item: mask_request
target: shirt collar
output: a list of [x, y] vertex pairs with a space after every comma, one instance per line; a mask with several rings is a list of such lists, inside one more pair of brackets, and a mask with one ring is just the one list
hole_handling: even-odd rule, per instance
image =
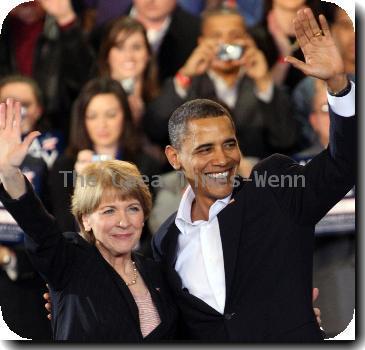
[[[175, 220], [176, 225], [182, 233], [187, 233], [185, 229], [188, 226], [196, 226], [205, 221], [199, 220], [192, 223], [191, 216], [191, 210], [192, 204], [195, 198], [195, 195], [190, 185], [188, 185], [182, 197], [177, 213]], [[229, 204], [232, 194], [222, 199], [216, 200], [210, 208], [209, 211], [209, 216], [208, 223], [215, 219], [219, 212], [225, 208]]]
[[[162, 41], [170, 25], [171, 21], [171, 16], [168, 16], [165, 20], [162, 25], [159, 29], [148, 29], [146, 28], [147, 37], [150, 45], [153, 51], [153, 52], [157, 52]], [[138, 14], [136, 8], [133, 6], [130, 11], [130, 15], [131, 17], [136, 19]]]

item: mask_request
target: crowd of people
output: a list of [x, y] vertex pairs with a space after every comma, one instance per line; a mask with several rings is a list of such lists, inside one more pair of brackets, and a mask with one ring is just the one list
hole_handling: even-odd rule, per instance
[[[110, 193], [108, 198], [95, 193], [83, 194], [80, 180], [85, 173], [99, 174], [102, 169], [112, 168], [121, 176], [144, 179], [147, 185], [137, 190], [147, 193], [128, 213], [140, 211], [141, 218], [135, 222], [140, 239], [134, 250], [152, 257], [151, 240], [165, 220], [176, 211], [188, 185], [187, 180], [178, 172], [172, 172], [173, 155], [164, 148], [172, 143], [169, 118], [181, 105], [195, 99], [208, 99], [220, 103], [231, 117], [235, 126], [240, 163], [238, 173], [247, 178], [256, 164], [272, 154], [279, 153], [298, 159], [314, 157], [328, 147], [330, 117], [326, 97], [327, 87], [322, 80], [306, 74], [284, 58], [290, 55], [302, 61], [304, 57], [293, 22], [299, 10], [309, 7], [317, 18], [321, 12], [327, 19], [331, 34], [344, 63], [344, 70], [349, 80], [355, 82], [355, 34], [352, 22], [344, 10], [333, 4], [316, 0], [209, 1], [159, 0], [103, 1], [37, 0], [19, 5], [10, 12], [4, 23], [0, 39], [0, 103], [13, 99], [19, 102], [21, 140], [33, 140], [19, 167], [33, 187], [45, 207], [55, 220], [39, 216], [39, 225], [54, 227], [51, 231], [88, 233], [85, 216], [99, 210], [104, 202], [112, 199], [125, 206], [125, 199], [137, 198], [127, 190], [120, 196]], [[0, 302], [4, 318], [15, 333], [36, 340], [47, 340], [51, 338], [50, 324], [41, 305], [45, 286], [25, 254], [23, 231], [0, 202]], [[72, 339], [90, 321], [88, 332], [98, 340], [108, 336], [97, 331], [98, 322], [94, 319], [84, 321], [73, 314], [94, 307], [101, 310], [101, 304], [87, 304], [87, 300], [64, 299], [59, 290], [81, 293], [85, 287], [77, 278], [89, 268], [81, 258], [97, 254], [93, 249], [85, 248], [77, 237], [70, 235], [66, 238], [81, 247], [66, 253], [77, 262], [71, 285], [66, 283], [62, 274], [69, 265], [64, 256], [57, 257], [57, 270], [46, 266], [44, 258], [58, 249], [57, 244], [42, 257], [37, 256], [37, 267], [54, 289], [53, 302], [58, 309], [62, 303], [81, 303], [69, 314], [81, 322], [56, 327], [56, 339]], [[138, 306], [147, 308], [152, 325], [144, 318], [140, 318], [143, 336], [173, 338], [177, 313], [164, 290], [158, 296], [153, 288], [160, 278], [158, 268], [133, 252], [134, 263], [138, 265], [139, 282], [132, 291]], [[349, 271], [346, 275], [348, 291], [347, 297], [353, 298], [349, 311], [330, 314], [329, 319], [338, 318], [342, 323], [328, 321], [328, 334], [335, 336], [351, 319], [354, 293], [354, 237], [342, 232], [347, 252], [343, 260]], [[115, 282], [115, 272], [128, 281], [135, 270], [127, 265], [132, 256], [128, 247], [127, 258], [114, 261], [101, 247], [100, 254], [113, 268], [105, 272], [101, 260], [95, 267], [95, 284]], [[141, 336], [115, 326], [108, 335], [115, 340], [134, 340]], [[107, 305], [110, 309], [99, 312], [101, 320], [109, 310], [116, 316], [119, 309], [115, 300]], [[91, 225], [95, 236], [104, 232], [97, 219]], [[79, 203], [86, 199], [82, 196], [95, 196], [92, 208]], [[101, 188], [108, 193], [110, 179], [99, 178]], [[327, 248], [332, 242], [327, 234], [326, 254], [335, 255], [337, 251]], [[140, 172], [126, 163], [119, 165], [114, 160], [133, 162]], [[103, 273], [112, 274], [112, 281], [105, 282]], [[318, 255], [324, 242], [318, 238]], [[321, 312], [326, 326], [326, 306]], [[23, 209], [32, 214], [32, 209], [24, 204]], [[60, 325], [68, 321], [60, 316]], [[336, 250], [340, 246], [336, 235]], [[37, 209], [39, 203], [32, 202]]]

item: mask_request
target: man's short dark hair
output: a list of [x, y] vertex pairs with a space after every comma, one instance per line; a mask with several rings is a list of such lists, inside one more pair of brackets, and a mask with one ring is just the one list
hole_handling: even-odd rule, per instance
[[239, 16], [242, 20], [242, 23], [245, 28], [245, 22], [244, 18], [239, 11], [235, 8], [234, 8], [227, 6], [222, 5], [215, 8], [208, 9], [202, 12], [201, 17], [201, 28], [202, 28], [204, 24], [209, 18], [217, 16], [231, 15], [235, 15]]
[[220, 117], [224, 116], [228, 117], [231, 122], [233, 129], [235, 130], [234, 122], [228, 110], [217, 102], [207, 99], [196, 99], [184, 103], [173, 112], [169, 120], [168, 125], [168, 129], [170, 142], [173, 147], [177, 149], [181, 148], [182, 141], [187, 132], [188, 124], [189, 120], [195, 120], [199, 119]]
[[15, 74], [16, 75], [10, 75], [3, 77], [0, 81], [0, 90], [5, 86], [9, 84], [16, 83], [23, 83], [29, 85], [32, 90], [38, 105], [43, 107], [43, 100], [42, 93], [38, 84], [35, 80], [29, 77]]

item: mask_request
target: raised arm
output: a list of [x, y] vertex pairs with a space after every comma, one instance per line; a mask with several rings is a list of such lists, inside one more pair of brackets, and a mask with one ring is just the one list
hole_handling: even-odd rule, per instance
[[11, 99], [7, 99], [6, 103], [0, 103], [0, 179], [5, 189], [11, 198], [16, 199], [22, 196], [26, 191], [25, 180], [19, 168], [23, 161], [32, 142], [40, 133], [36, 131], [32, 132], [21, 142], [21, 129], [20, 125], [21, 121], [21, 106], [19, 102], [15, 102]]
[[273, 162], [269, 159], [256, 170], [260, 171], [267, 169], [277, 175], [290, 175], [292, 180], [294, 176], [303, 176], [297, 185], [291, 188], [287, 186], [281, 186], [271, 189], [287, 214], [298, 223], [314, 225], [354, 186], [356, 170], [356, 132], [355, 103], [355, 88], [353, 83], [349, 83], [345, 74], [343, 61], [329, 31], [327, 23], [323, 16], [319, 16], [321, 28], [315, 19], [311, 10], [307, 9], [298, 12], [298, 17], [294, 20], [297, 39], [305, 57], [305, 63], [290, 56], [286, 60], [291, 63], [306, 74], [325, 81], [327, 85], [330, 111], [330, 142], [328, 148], [315, 157], [305, 166], [300, 166], [288, 158], [281, 157], [281, 165], [277, 166], [278, 162]]
[[73, 257], [70, 246], [58, 228], [53, 217], [47, 212], [39, 199], [34, 192], [30, 183], [26, 181], [19, 168], [25, 157], [28, 149], [34, 138], [38, 136], [40, 132], [32, 132], [22, 143], [20, 125], [21, 121], [20, 112], [20, 103], [8, 98], [7, 104], [0, 104], [0, 179], [2, 183], [0, 187], [0, 199], [4, 206], [18, 223], [25, 233], [25, 245], [34, 266], [50, 284], [53, 288], [60, 288], [65, 284], [70, 274], [70, 266], [73, 262]]

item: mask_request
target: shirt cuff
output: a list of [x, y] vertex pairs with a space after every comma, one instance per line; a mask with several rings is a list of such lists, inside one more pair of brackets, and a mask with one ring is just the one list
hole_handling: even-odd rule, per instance
[[267, 90], [263, 92], [257, 91], [255, 88], [255, 94], [258, 99], [266, 103], [270, 103], [272, 101], [274, 90], [274, 85], [272, 82], [267, 89]]
[[334, 113], [340, 116], [345, 117], [351, 117], [355, 115], [355, 85], [353, 81], [351, 81], [351, 88], [350, 92], [346, 95], [341, 97], [332, 96], [327, 91], [327, 95], [328, 103]]

